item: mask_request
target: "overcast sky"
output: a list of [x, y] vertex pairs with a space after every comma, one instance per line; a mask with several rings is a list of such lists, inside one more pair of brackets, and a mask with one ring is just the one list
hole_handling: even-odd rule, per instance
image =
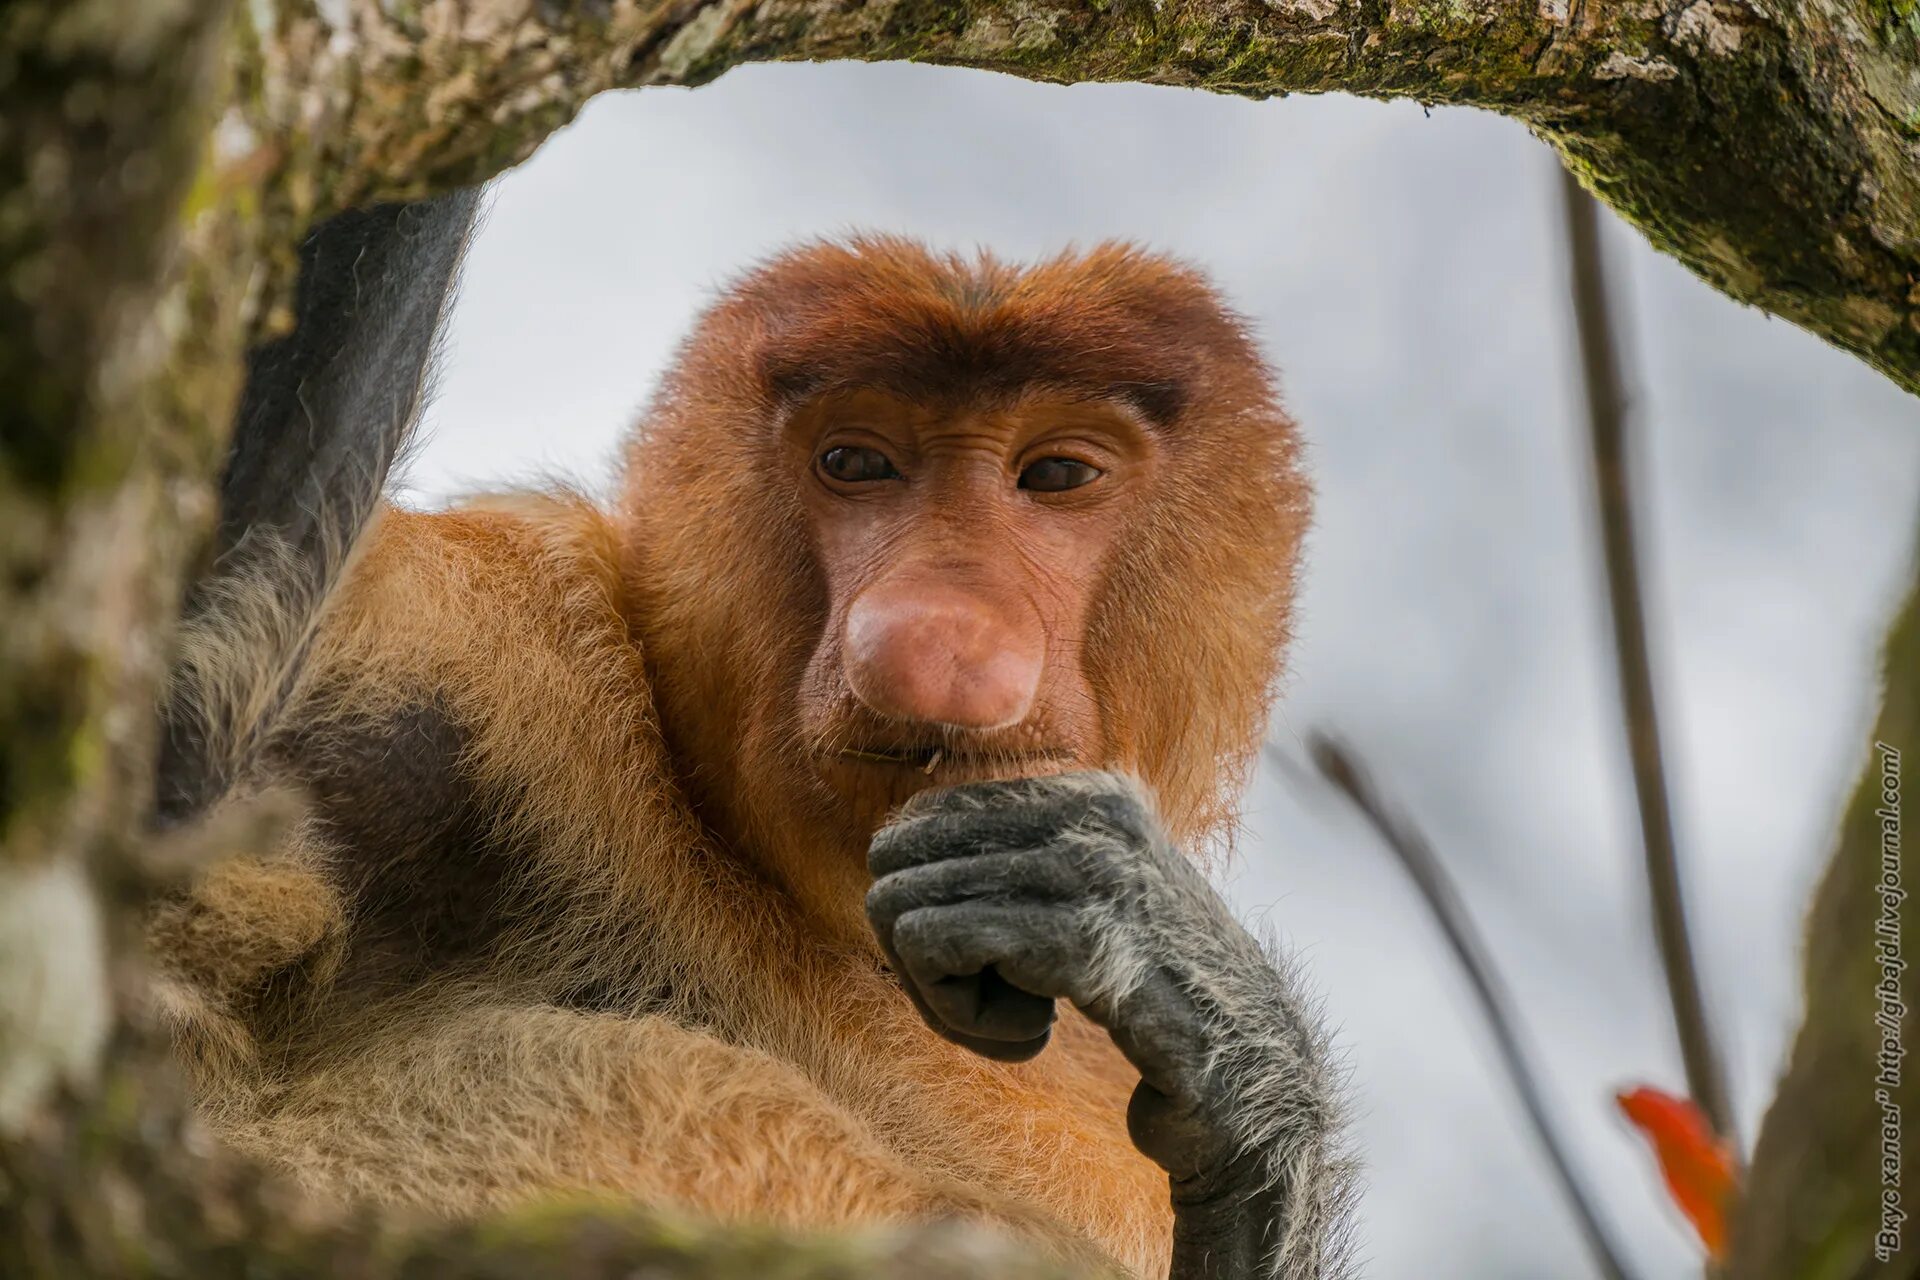
[[[1694, 1249], [1608, 1099], [1621, 1083], [1683, 1084], [1646, 920], [1635, 825], [1617, 720], [1564, 291], [1554, 159], [1520, 127], [1487, 115], [1329, 98], [1253, 103], [1143, 86], [1042, 86], [984, 73], [848, 65], [749, 67], [699, 91], [608, 95], [502, 182], [469, 266], [429, 436], [407, 476], [410, 501], [437, 506], [461, 492], [556, 474], [603, 487], [614, 449], [696, 310], [739, 268], [795, 239], [867, 227], [1026, 257], [1108, 237], [1135, 239], [1202, 264], [1257, 324], [1308, 440], [1319, 496], [1290, 675], [1272, 730], [1284, 750], [1321, 725], [1346, 735], [1427, 831], [1459, 879], [1517, 993], [1565, 1123], [1645, 1277], [1697, 1275]], [[1844, 788], [1865, 751], [1874, 646], [1913, 546], [1920, 492], [1920, 407], [1867, 369], [1792, 327], [1726, 301], [1614, 224], [1608, 237], [1633, 328], [1629, 345], [1648, 436], [1642, 495], [1677, 817], [1704, 964], [1750, 1140], [1798, 1015], [1795, 970], [1799, 922]], [[1490, 1053], [1477, 1015], [1417, 899], [1339, 801], [1271, 770], [1254, 784], [1229, 892], [1299, 952], [1326, 998], [1352, 1062], [1369, 1184], [1360, 1225], [1371, 1275], [1494, 1280], [1592, 1275]]]

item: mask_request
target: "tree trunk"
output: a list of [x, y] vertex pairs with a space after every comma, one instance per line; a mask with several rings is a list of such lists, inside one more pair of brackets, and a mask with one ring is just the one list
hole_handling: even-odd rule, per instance
[[[1920, 1005], [1920, 889], [1901, 825], [1903, 789], [1920, 776], [1920, 584], [1916, 584], [1886, 642], [1883, 705], [1858, 786], [1845, 812], [1833, 857], [1817, 891], [1808, 920], [1804, 988], [1807, 1011], [1788, 1068], [1757, 1140], [1746, 1196], [1737, 1220], [1729, 1280], [1910, 1280], [1920, 1257], [1920, 1222], [1908, 1221], [1886, 1259], [1875, 1256], [1882, 1224], [1884, 1110], [1879, 1088], [1904, 1121], [1892, 1144], [1907, 1191], [1900, 1211], [1920, 1218], [1920, 1134], [1920, 1059], [1885, 1067], [1878, 986], [1886, 980], [1904, 1015], [1890, 1030], [1897, 1045], [1913, 1042], [1905, 1032]], [[1881, 955], [1899, 959], [1904, 945], [1907, 969], [1881, 969]], [[1882, 885], [1904, 889], [1906, 897], [1880, 895]]]
[[[1242, 94], [1335, 90], [1483, 106], [1521, 119], [1561, 149], [1591, 190], [1722, 291], [1797, 322], [1920, 391], [1920, 164], [1920, 0], [999, 0], [655, 0], [13, 0], [0, 11], [0, 642], [0, 1215], [0, 1273], [90, 1275], [518, 1273], [537, 1254], [592, 1274], [649, 1264], [670, 1275], [760, 1274], [753, 1248], [786, 1249], [793, 1273], [1039, 1274], [937, 1233], [894, 1246], [739, 1243], [618, 1215], [589, 1231], [575, 1217], [525, 1216], [487, 1231], [417, 1235], [307, 1222], [249, 1172], [199, 1154], [140, 1007], [135, 921], [159, 862], [138, 831], [151, 769], [154, 701], [183, 566], [202, 542], [243, 346], [283, 322], [296, 240], [313, 217], [376, 197], [414, 196], [480, 181], [519, 161], [602, 88], [704, 82], [742, 61], [910, 57], [1056, 80], [1140, 80]], [[1739, 1277], [1839, 1275], [1810, 1260], [1858, 1254], [1866, 1180], [1838, 1189], [1793, 1245], [1775, 1238], [1804, 1159], [1868, 1161], [1863, 1094], [1822, 1101], [1819, 1082], [1871, 1075], [1859, 1029], [1816, 1005], [1754, 1167]], [[1809, 982], [1852, 982], [1870, 939], [1857, 916], [1859, 832], [1850, 826], [1814, 925]], [[1888, 709], [1914, 745], [1911, 678]], [[110, 1035], [112, 1070], [93, 1079]]]

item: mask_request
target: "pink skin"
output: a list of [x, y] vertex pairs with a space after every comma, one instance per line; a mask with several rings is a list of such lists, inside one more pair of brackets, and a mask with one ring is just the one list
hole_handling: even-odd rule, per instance
[[[828, 779], [842, 794], [899, 803], [904, 764], [922, 785], [954, 782], [983, 772], [1086, 766], [1102, 763], [1105, 734], [1083, 659], [1088, 619], [1108, 554], [1156, 469], [1157, 440], [1129, 409], [1110, 402], [1031, 394], [1006, 406], [944, 411], [869, 390], [819, 400], [797, 412], [787, 427], [790, 454], [827, 588], [828, 617], [802, 686], [802, 719], [820, 750]], [[1052, 487], [1035, 477], [1064, 467], [1075, 483]], [[828, 459], [858, 455], [851, 475]], [[934, 747], [944, 750], [944, 762], [926, 763]]]
[[1018, 600], [995, 601], [983, 593], [950, 585], [935, 575], [927, 580], [903, 574], [877, 582], [860, 593], [849, 609], [845, 626], [846, 674], [853, 693], [864, 705], [886, 718], [974, 730], [1001, 729], [1025, 720], [1039, 687], [1044, 658], [1044, 640], [1036, 613]]

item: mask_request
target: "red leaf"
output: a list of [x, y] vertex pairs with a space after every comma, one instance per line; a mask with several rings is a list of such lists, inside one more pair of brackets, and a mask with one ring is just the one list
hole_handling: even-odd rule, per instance
[[1738, 1167], [1732, 1152], [1715, 1134], [1703, 1112], [1693, 1102], [1645, 1085], [1615, 1095], [1620, 1110], [1651, 1144], [1671, 1196], [1696, 1231], [1711, 1258], [1717, 1261], [1725, 1258], [1728, 1216], [1738, 1185]]

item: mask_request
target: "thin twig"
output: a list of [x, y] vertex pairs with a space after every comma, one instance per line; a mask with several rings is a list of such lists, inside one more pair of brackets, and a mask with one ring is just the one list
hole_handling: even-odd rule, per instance
[[1729, 1149], [1740, 1149], [1725, 1069], [1710, 1023], [1690, 939], [1661, 744], [1642, 585], [1633, 524], [1627, 409], [1611, 313], [1595, 202], [1563, 168], [1563, 191], [1569, 249], [1572, 303], [1578, 331], [1621, 699], [1640, 821], [1655, 937], [1666, 980], [1689, 1091]]
[[[1500, 1057], [1597, 1267], [1608, 1280], [1627, 1280], [1630, 1274], [1552, 1121], [1542, 1090], [1522, 1043], [1517, 1014], [1495, 964], [1460, 895], [1424, 835], [1382, 798], [1365, 768], [1346, 747], [1324, 733], [1314, 732], [1307, 735], [1307, 751], [1323, 778], [1352, 802], [1399, 861], [1438, 923], [1485, 1016]], [[1268, 752], [1286, 761], [1271, 745]]]

